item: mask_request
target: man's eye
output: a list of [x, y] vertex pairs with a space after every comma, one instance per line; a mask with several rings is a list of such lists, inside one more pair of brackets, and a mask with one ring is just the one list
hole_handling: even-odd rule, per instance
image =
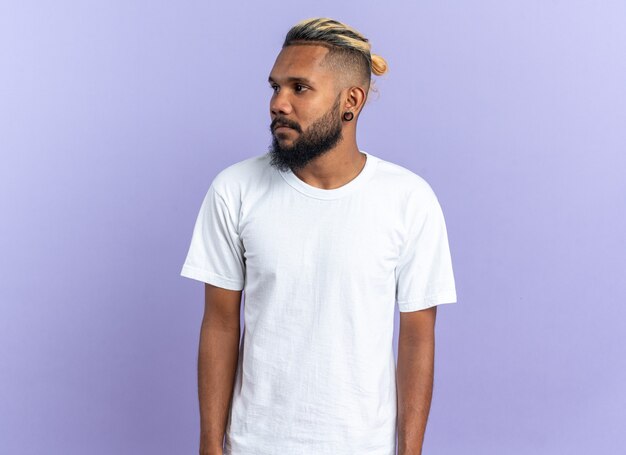
[[[295, 84], [295, 91], [299, 93], [300, 92], [307, 89], [307, 87], [301, 84]], [[269, 87], [276, 93], [279, 88], [279, 86], [277, 85], [273, 85]]]

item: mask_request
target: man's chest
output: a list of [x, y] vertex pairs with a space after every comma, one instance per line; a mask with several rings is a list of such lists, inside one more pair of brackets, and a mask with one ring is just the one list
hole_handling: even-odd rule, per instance
[[329, 276], [362, 281], [386, 282], [394, 270], [402, 248], [403, 234], [400, 215], [389, 206], [359, 199], [341, 201], [311, 200], [307, 199], [297, 203], [281, 197], [268, 197], [248, 207], [242, 214], [240, 225], [240, 234], [244, 249], [244, 256], [247, 272], [253, 274], [256, 279], [274, 280], [287, 276], [311, 279]]

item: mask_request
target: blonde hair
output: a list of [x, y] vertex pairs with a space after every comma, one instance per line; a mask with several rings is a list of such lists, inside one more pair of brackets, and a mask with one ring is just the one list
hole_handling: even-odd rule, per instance
[[287, 34], [282, 47], [300, 44], [324, 45], [329, 51], [323, 62], [331, 67], [343, 80], [346, 76], [356, 76], [360, 82], [375, 91], [371, 77], [372, 73], [376, 76], [384, 75], [388, 70], [387, 62], [382, 56], [371, 53], [371, 45], [368, 39], [355, 29], [341, 22], [329, 18], [320, 17], [303, 20], [294, 25]]

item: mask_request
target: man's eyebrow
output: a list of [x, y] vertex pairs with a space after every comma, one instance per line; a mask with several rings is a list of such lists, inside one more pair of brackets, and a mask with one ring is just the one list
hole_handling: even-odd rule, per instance
[[[286, 80], [288, 82], [301, 82], [303, 83], [312, 85], [312, 81], [311, 81], [305, 77], [297, 76], [290, 76], [292, 77], [287, 77]], [[268, 76], [268, 82], [276, 82], [272, 79], [271, 75], [269, 78]]]

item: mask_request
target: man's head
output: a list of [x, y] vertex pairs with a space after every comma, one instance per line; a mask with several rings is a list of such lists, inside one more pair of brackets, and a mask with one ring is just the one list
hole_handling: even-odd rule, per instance
[[[370, 45], [367, 39], [351, 27], [329, 18], [316, 18], [302, 21], [291, 28], [286, 37], [283, 46], [270, 73], [269, 82], [273, 92], [270, 104], [272, 143], [270, 147], [271, 165], [283, 170], [302, 168], [312, 160], [335, 147], [344, 137], [344, 132], [355, 136], [356, 122], [370, 90], [372, 72], [376, 75], [384, 74], [388, 68], [383, 57], [370, 53]], [[289, 128], [275, 129], [282, 124]]]

